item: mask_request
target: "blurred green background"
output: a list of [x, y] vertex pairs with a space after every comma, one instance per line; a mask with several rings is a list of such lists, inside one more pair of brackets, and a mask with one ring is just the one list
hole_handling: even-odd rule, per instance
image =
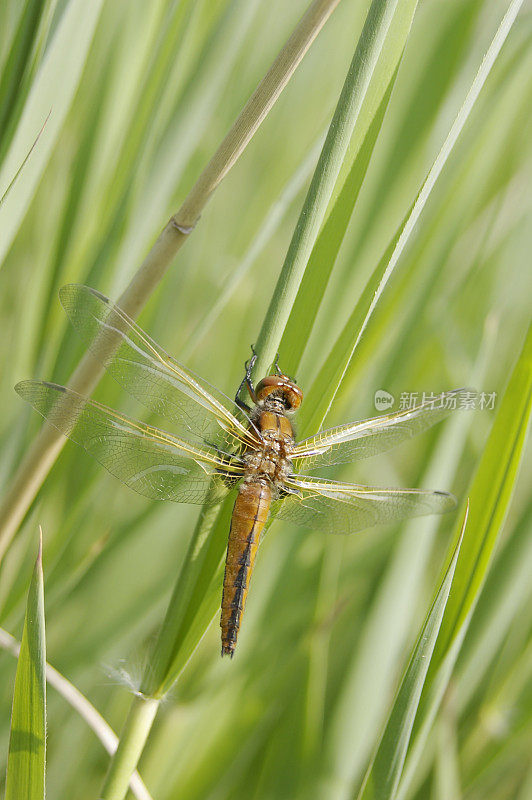
[[[0, 141], [2, 159], [29, 112], [26, 153], [51, 108], [43, 134], [0, 209], [1, 486], [5, 487], [41, 423], [12, 390], [17, 380], [32, 377], [65, 382], [84, 351], [61, 310], [56, 291], [66, 282], [85, 283], [117, 298], [308, 6], [301, 0], [180, 0], [81, 2], [38, 3], [37, 34], [20, 92]], [[456, 517], [371, 530], [345, 540], [275, 524], [261, 546], [235, 661], [220, 661], [218, 625], [213, 623], [160, 711], [139, 768], [157, 800], [209, 798], [349, 798], [357, 791], [433, 593]], [[370, 325], [327, 423], [374, 416], [374, 391], [405, 392], [434, 392], [466, 385], [501, 396], [524, 339], [531, 308], [532, 10], [525, 5]], [[66, 444], [0, 567], [0, 625], [20, 638], [39, 522], [43, 527], [48, 661], [73, 681], [118, 731], [164, 612], [198, 514], [197, 507], [152, 503], [128, 491], [76, 446]], [[232, 397], [269, 302], [317, 157], [368, 9], [368, 2], [342, 1], [246, 151], [210, 202], [193, 234], [141, 315], [140, 324], [171, 353]], [[406, 797], [441, 800], [532, 797], [532, 463], [525, 458], [508, 519], [447, 694]], [[498, 0], [424, 0], [420, 4], [368, 172], [297, 378], [304, 391], [322, 363], [425, 177], [465, 96], [504, 10]], [[343, 479], [379, 484], [451, 489], [462, 502], [494, 418], [493, 410], [465, 413], [392, 453], [334, 473]], [[50, 798], [96, 798], [109, 760], [95, 736], [62, 698], [49, 688], [47, 793]], [[26, 99], [68, 16], [69, 30], [51, 97], [41, 95], [31, 108]], [[0, 776], [4, 773], [15, 665], [12, 656], [0, 652]], [[24, 4], [9, 1], [0, 5], [0, 64], [5, 64]], [[108, 377], [96, 392], [108, 405], [143, 414]], [[0, 194], [9, 182], [4, 160]]]

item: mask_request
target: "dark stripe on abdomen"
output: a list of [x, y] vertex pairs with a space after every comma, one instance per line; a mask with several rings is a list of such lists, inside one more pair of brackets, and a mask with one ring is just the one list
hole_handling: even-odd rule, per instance
[[220, 624], [222, 633], [222, 655], [228, 654], [232, 656], [235, 648], [252, 572], [262, 530], [267, 519], [271, 502], [271, 490], [268, 482], [259, 481], [241, 484], [233, 511], [226, 559]]

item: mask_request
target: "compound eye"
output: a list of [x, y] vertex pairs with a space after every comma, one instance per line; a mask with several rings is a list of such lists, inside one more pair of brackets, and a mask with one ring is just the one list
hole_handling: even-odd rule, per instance
[[267, 376], [260, 381], [257, 385], [255, 391], [258, 400], [263, 400], [273, 392], [279, 390], [283, 382], [278, 376]]
[[255, 391], [258, 400], [263, 400], [268, 396], [273, 393], [281, 397], [289, 410], [295, 410], [301, 405], [303, 394], [299, 387], [285, 375], [276, 375], [263, 378], [257, 385]]
[[286, 387], [285, 392], [285, 397], [289, 405], [290, 410], [295, 410], [300, 407], [303, 399], [303, 394], [300, 388], [295, 384], [291, 382], [289, 386]]

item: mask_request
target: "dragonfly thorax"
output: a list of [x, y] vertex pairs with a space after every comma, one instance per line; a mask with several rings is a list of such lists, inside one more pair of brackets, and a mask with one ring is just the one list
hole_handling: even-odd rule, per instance
[[261, 435], [255, 446], [250, 447], [244, 455], [245, 469], [245, 480], [249, 481], [260, 480], [266, 480], [276, 487], [282, 483], [292, 472], [291, 452], [294, 445], [293, 429], [284, 409], [279, 412], [271, 409], [275, 402], [274, 398], [267, 398], [263, 406], [257, 406], [254, 425]]

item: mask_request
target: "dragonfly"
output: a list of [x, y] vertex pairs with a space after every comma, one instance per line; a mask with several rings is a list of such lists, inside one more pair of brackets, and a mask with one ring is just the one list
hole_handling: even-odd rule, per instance
[[[428, 514], [440, 514], [454, 509], [457, 500], [449, 492], [408, 488], [379, 488], [314, 476], [313, 470], [350, 462], [384, 452], [442, 420], [456, 404], [457, 390], [444, 393], [417, 406], [393, 413], [333, 427], [297, 442], [292, 420], [304, 397], [300, 386], [276, 366], [254, 386], [251, 377], [257, 354], [246, 362], [245, 376], [233, 401], [174, 359], [132, 320], [121, 308], [97, 290], [81, 285], [67, 285], [60, 290], [60, 300], [71, 322], [90, 351], [125, 390], [148, 409], [171, 423], [173, 433], [122, 413], [59, 384], [33, 380], [20, 381], [14, 389], [54, 427], [82, 447], [128, 487], [149, 498], [187, 503], [216, 504], [231, 491], [236, 492], [228, 539], [221, 607], [222, 656], [234, 654], [261, 535], [270, 514], [303, 527], [347, 535], [380, 524]], [[249, 395], [249, 402], [240, 399], [243, 391]]]

